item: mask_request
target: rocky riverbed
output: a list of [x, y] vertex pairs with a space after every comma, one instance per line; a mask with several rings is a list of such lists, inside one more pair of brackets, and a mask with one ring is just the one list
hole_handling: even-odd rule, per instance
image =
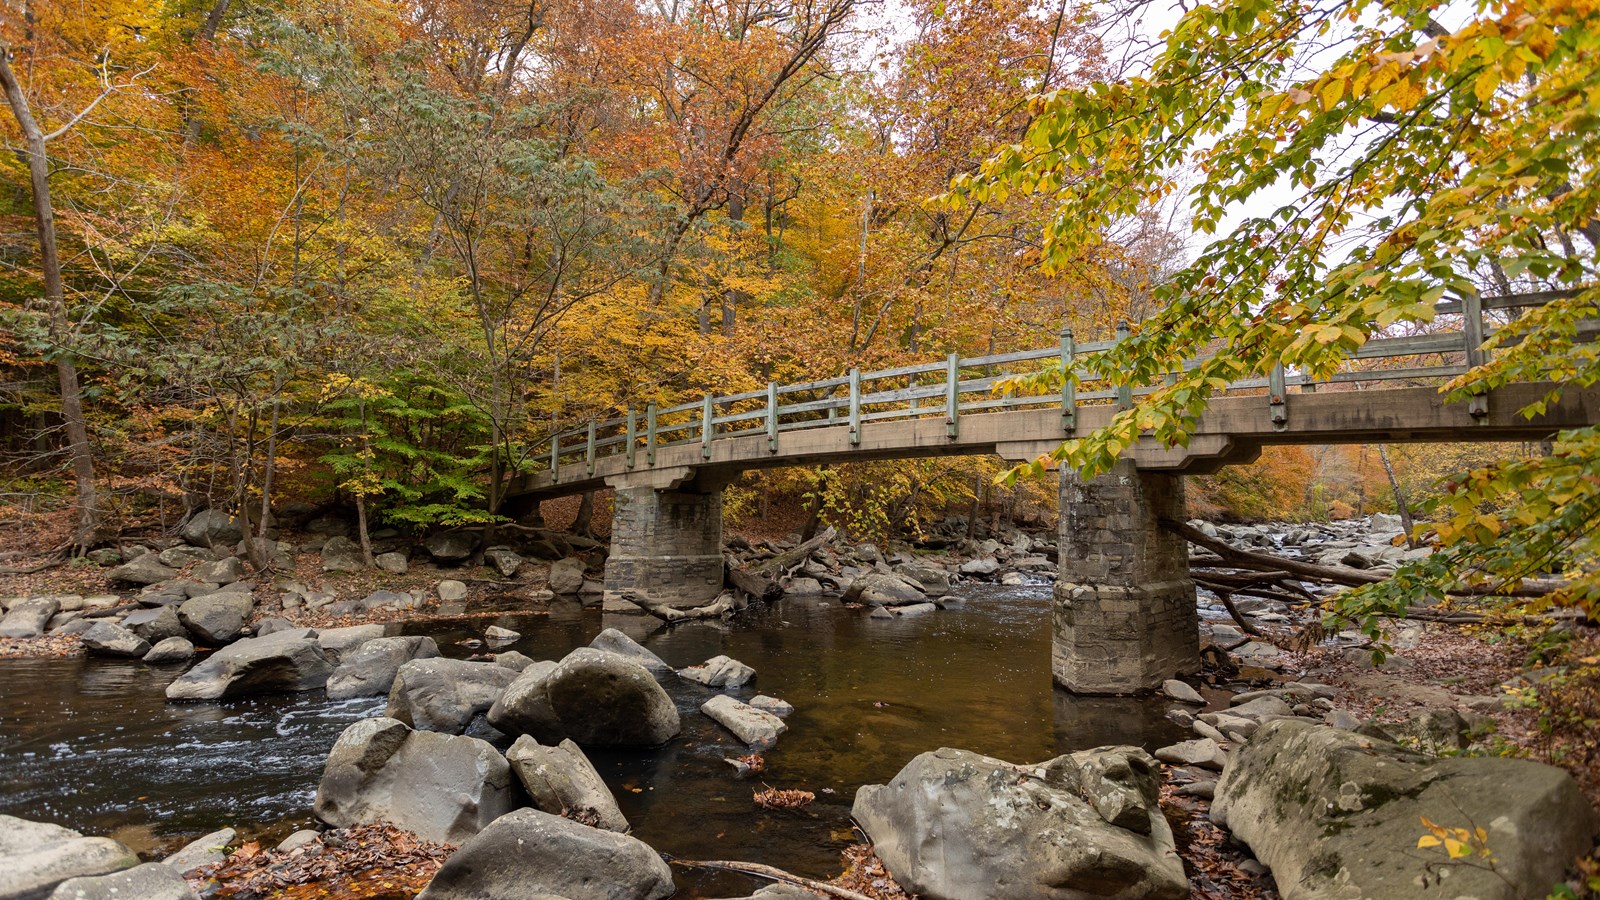
[[[309, 809], [322, 832], [295, 833], [271, 851], [228, 830], [203, 837], [153, 869], [126, 845], [11, 816], [0, 820], [0, 897], [216, 894], [291, 870], [317, 884], [365, 873], [408, 897], [431, 878], [423, 897], [507, 896], [534, 888], [550, 897], [663, 897], [684, 886], [658, 854], [659, 829], [638, 826], [634, 789], [614, 775], [619, 759], [660, 759], [664, 748], [708, 748], [728, 787], [836, 738], [811, 710], [822, 698], [759, 692], [783, 681], [761, 660], [753, 667], [725, 637], [682, 653], [681, 629], [727, 629], [715, 621], [665, 628], [629, 603], [595, 615], [629, 625], [592, 634], [583, 646], [531, 645], [523, 635], [552, 625], [550, 611], [598, 604], [598, 548], [555, 547], [539, 562], [529, 546], [487, 549], [483, 569], [445, 569], [473, 558], [471, 542], [435, 540], [412, 552], [386, 544], [388, 586], [349, 581], [338, 536], [272, 547], [292, 576], [253, 579], [241, 557], [217, 552], [232, 537], [226, 517], [205, 516], [168, 547], [126, 547], [99, 560], [107, 593], [29, 593], [2, 601], [7, 653], [84, 652], [166, 673], [162, 692], [171, 704], [215, 704], [307, 692], [372, 706], [327, 749]], [[941, 725], [955, 740], [877, 748], [882, 774], [843, 778], [849, 793], [820, 798], [800, 783], [785, 802], [850, 816], [877, 852], [853, 863], [856, 887], [950, 898], [1065, 896], [1087, 884], [1129, 897], [1324, 895], [1340, 884], [1372, 896], [1458, 896], [1544, 896], [1592, 846], [1598, 824], [1591, 800], [1565, 771], [1527, 760], [1480, 757], [1517, 714], [1502, 685], [1522, 676], [1499, 664], [1440, 685], [1427, 667], [1437, 637], [1461, 655], [1472, 650], [1418, 626], [1401, 631], [1389, 661], [1374, 669], [1357, 633], [1327, 635], [1309, 653], [1284, 650], [1312, 614], [1307, 603], [1201, 593], [1202, 635], [1213, 665], [1196, 681], [1172, 681], [1143, 708], [1168, 722], [1161, 740], [1154, 729], [1060, 754], [1060, 739], [1030, 752], [1007, 733]], [[729, 555], [752, 568], [780, 558], [781, 619], [833, 610], [863, 629], [915, 629], [903, 653], [936, 652], [936, 634], [965, 627], [974, 582], [1046, 593], [1057, 563], [1052, 536], [1017, 532], [973, 542], [952, 530], [903, 549], [825, 541], [790, 559], [800, 541], [732, 542]], [[1366, 571], [1392, 568], [1428, 552], [1403, 546], [1396, 520], [1312, 526], [1191, 526], [1232, 546]], [[499, 606], [546, 611], [544, 619], [484, 621], [450, 644], [405, 625]], [[381, 840], [395, 863], [347, 852], [351, 840]], [[1004, 691], [978, 692], [964, 715], [1009, 702]], [[781, 810], [762, 820], [774, 835], [794, 825]], [[939, 749], [968, 734], [989, 745]], [[875, 709], [918, 703], [886, 694]], [[542, 847], [539, 866], [523, 858], [528, 845]], [[762, 863], [759, 838], [744, 857]]]

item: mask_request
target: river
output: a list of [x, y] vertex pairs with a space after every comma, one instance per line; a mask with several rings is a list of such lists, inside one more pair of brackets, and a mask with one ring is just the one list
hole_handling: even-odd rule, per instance
[[[816, 878], [837, 873], [840, 849], [854, 842], [848, 812], [858, 786], [890, 780], [915, 754], [947, 745], [1022, 763], [1105, 744], [1130, 743], [1152, 749], [1188, 735], [1162, 717], [1165, 705], [1154, 699], [1075, 698], [1050, 684], [1049, 586], [1009, 587], [962, 586], [966, 607], [902, 619], [873, 619], [830, 598], [789, 598], [730, 623], [708, 622], [657, 628], [654, 621], [559, 605], [548, 613], [405, 623], [401, 633], [433, 635], [445, 656], [465, 657], [473, 651], [461, 644], [494, 623], [524, 635], [510, 647], [537, 659], [558, 658], [615, 624], [676, 667], [725, 653], [756, 668], [759, 677], [734, 695], [773, 694], [797, 707], [761, 775], [740, 781], [722, 757], [744, 754], [745, 748], [697, 709], [711, 691], [670, 677], [664, 683], [682, 712], [684, 732], [661, 750], [590, 752], [639, 838], [676, 858], [755, 860]], [[168, 704], [163, 689], [181, 669], [96, 658], [0, 660], [0, 813], [50, 821], [92, 833], [116, 836], [142, 852], [163, 850], [224, 825], [272, 839], [311, 824], [310, 808], [326, 753], [346, 725], [384, 710], [382, 697], [330, 702], [319, 692], [210, 703]], [[813, 791], [818, 799], [799, 811], [766, 811], [755, 806], [750, 795], [764, 785]], [[711, 876], [680, 881], [688, 894], [749, 892], [748, 882]]]

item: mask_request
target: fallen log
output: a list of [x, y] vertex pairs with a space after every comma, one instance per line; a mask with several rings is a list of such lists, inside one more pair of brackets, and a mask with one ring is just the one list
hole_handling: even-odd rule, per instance
[[794, 875], [774, 867], [761, 864], [732, 861], [696, 861], [672, 859], [671, 863], [680, 866], [737, 873], [795, 885], [810, 890], [820, 892], [840, 900], [874, 900], [866, 895], [830, 884]]
[[780, 583], [776, 580], [738, 566], [731, 560], [725, 559], [725, 584], [741, 591], [755, 599], [768, 602], [778, 599], [783, 593]]
[[656, 601], [631, 591], [624, 591], [619, 594], [619, 598], [634, 604], [646, 612], [666, 622], [671, 623], [720, 617], [724, 614], [745, 608], [747, 603], [734, 592], [724, 592], [713, 603], [690, 609], [676, 609], [661, 601]]
[[725, 578], [727, 583], [756, 599], [767, 601], [775, 600], [782, 595], [781, 579], [806, 562], [814, 551], [835, 538], [837, 531], [830, 526], [807, 541], [751, 567], [741, 567], [728, 563], [725, 567]]

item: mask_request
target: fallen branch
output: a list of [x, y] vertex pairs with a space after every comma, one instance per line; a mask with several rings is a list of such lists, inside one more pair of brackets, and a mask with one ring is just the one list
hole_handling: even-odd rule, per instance
[[734, 861], [693, 861], [672, 859], [672, 864], [688, 867], [737, 873], [795, 885], [844, 900], [873, 900], [866, 895], [830, 884], [801, 877], [767, 865]]
[[674, 608], [664, 602], [643, 597], [632, 591], [624, 591], [619, 594], [619, 598], [634, 604], [646, 612], [666, 622], [670, 623], [719, 617], [726, 613], [743, 609], [745, 604], [731, 592], [723, 592], [714, 603], [694, 608], [682, 610]]

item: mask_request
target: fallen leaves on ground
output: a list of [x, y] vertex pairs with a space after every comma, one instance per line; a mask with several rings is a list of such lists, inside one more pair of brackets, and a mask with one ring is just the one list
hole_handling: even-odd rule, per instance
[[1173, 830], [1177, 851], [1184, 862], [1191, 889], [1191, 897], [1197, 900], [1277, 900], [1279, 895], [1270, 876], [1252, 874], [1240, 867], [1249, 857], [1225, 832], [1209, 820], [1210, 804], [1202, 799], [1175, 795], [1175, 783], [1167, 781], [1161, 785], [1160, 804]]
[[196, 889], [215, 881], [219, 888], [207, 895], [222, 900], [255, 900], [260, 897], [293, 900], [334, 897], [368, 900], [409, 900], [422, 890], [454, 848], [449, 845], [425, 841], [410, 833], [386, 824], [355, 826], [329, 833], [289, 851], [261, 850], [259, 845], [247, 844], [221, 864], [201, 869], [189, 879]]
[[875, 854], [870, 844], [854, 844], [842, 851], [841, 860], [844, 870], [838, 877], [831, 880], [830, 884], [880, 900], [913, 900], [913, 896], [898, 885]]
[[56, 658], [83, 655], [85, 649], [78, 635], [48, 635], [42, 637], [22, 639], [0, 639], [0, 659], [31, 658]]
[[769, 786], [766, 790], [755, 792], [753, 798], [757, 805], [769, 809], [797, 809], [815, 800], [815, 794], [809, 791], [799, 790], [784, 790], [774, 789]]

